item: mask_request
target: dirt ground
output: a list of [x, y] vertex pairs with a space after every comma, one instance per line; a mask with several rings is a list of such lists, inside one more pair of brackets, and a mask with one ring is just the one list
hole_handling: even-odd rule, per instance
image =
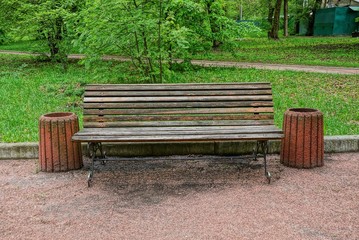
[[191, 160], [186, 156], [137, 161], [109, 162], [104, 166], [96, 165], [93, 187], [88, 188], [86, 183], [88, 164], [86, 160], [84, 169], [62, 173], [46, 173], [37, 171], [37, 160], [8, 160], [0, 161], [0, 239], [177, 239], [310, 239], [359, 239], [359, 153], [350, 153], [326, 155], [324, 167], [306, 170], [289, 168], [280, 165], [278, 155], [271, 155], [269, 169], [273, 176], [273, 182], [268, 185], [264, 176], [262, 161], [250, 162], [246, 160], [230, 159], [225, 160], [206, 156], [202, 157], [198, 156]]

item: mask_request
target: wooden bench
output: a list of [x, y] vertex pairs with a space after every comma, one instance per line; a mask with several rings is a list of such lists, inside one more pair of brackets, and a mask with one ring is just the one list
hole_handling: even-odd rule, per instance
[[270, 83], [222, 83], [220, 84], [145, 84], [127, 85], [121, 84], [87, 85], [85, 89], [84, 102], [84, 128], [73, 136], [73, 141], [87, 142], [89, 147], [89, 154], [92, 160], [88, 181], [89, 187], [92, 180], [95, 160], [105, 160], [105, 155], [102, 149], [101, 142], [123, 142], [127, 143], [148, 142], [208, 142], [229, 141], [256, 140], [255, 159], [259, 149], [263, 151], [265, 175], [270, 183], [270, 174], [267, 170], [267, 162], [266, 157], [268, 140], [281, 139], [283, 135], [282, 131], [274, 125], [274, 114], [272, 96], [272, 91]]

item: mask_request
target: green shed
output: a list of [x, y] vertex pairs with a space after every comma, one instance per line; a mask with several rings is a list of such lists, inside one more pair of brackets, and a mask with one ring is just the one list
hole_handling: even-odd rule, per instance
[[339, 7], [322, 9], [318, 9], [316, 12], [314, 26], [314, 36], [321, 36], [342, 35], [351, 35], [353, 31], [357, 29], [357, 24], [354, 19], [359, 16], [359, 7], [350, 6], [352, 7]]

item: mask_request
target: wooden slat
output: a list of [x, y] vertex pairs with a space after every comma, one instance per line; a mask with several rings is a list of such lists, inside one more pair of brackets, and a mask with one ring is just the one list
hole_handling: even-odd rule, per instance
[[[99, 121], [105, 121], [106, 118], [109, 121], [147, 121], [195, 121], [212, 120], [212, 121], [216, 120], [220, 121], [231, 120], [265, 120], [274, 119], [273, 114], [242, 114], [240, 115], [211, 115], [189, 116], [175, 116], [157, 115], [135, 116], [137, 115], [109, 116], [98, 116], [94, 115], [90, 120]], [[86, 115], [84, 119], [88, 119]]]
[[91, 84], [86, 86], [85, 89], [86, 91], [97, 90], [106, 91], [110, 90], [114, 91], [121, 90], [133, 91], [142, 90], [212, 90], [216, 89], [223, 90], [233, 89], [231, 90], [250, 89], [271, 88], [271, 83], [226, 83], [224, 84], [104, 84], [106, 85], [98, 84]]
[[162, 126], [245, 126], [268, 125], [272, 125], [274, 124], [273, 120], [230, 120], [228, 121], [221, 120], [217, 121], [160, 121], [162, 122], [156, 121], [140, 121], [142, 122], [134, 121], [124, 121], [102, 122], [96, 122], [90, 121], [84, 122], [84, 128], [101, 128], [130, 127], [141, 126], [145, 127]]
[[100, 142], [168, 142], [205, 141], [223, 141], [254, 140], [259, 140], [264, 139], [268, 140], [273, 139], [281, 139], [283, 136], [283, 134], [277, 133], [258, 133], [254, 134], [235, 134], [213, 135], [212, 134], [206, 135], [178, 135], [158, 136], [154, 135], [150, 136], [113, 136], [115, 137], [97, 135], [99, 136], [81, 136], [77, 135], [73, 136], [73, 141]]
[[235, 130], [239, 131], [248, 130], [278, 130], [277, 126], [272, 125], [264, 126], [238, 126], [234, 125], [222, 126], [170, 126], [162, 126], [156, 125], [158, 126], [150, 127], [121, 127], [115, 128], [107, 129], [87, 128], [82, 131], [86, 133], [91, 132], [102, 132], [117, 133], [121, 133], [124, 131], [130, 132], [135, 131], [157, 131], [161, 132], [172, 131], [198, 131], [196, 130], [205, 131], [211, 131], [216, 130], [214, 131], [227, 130]]
[[84, 100], [85, 103], [108, 102], [154, 102], [152, 103], [159, 102], [169, 102], [192, 101], [221, 101], [261, 101], [272, 100], [272, 95], [256, 95], [254, 96], [184, 96], [162, 97], [85, 97]]
[[162, 136], [163, 137], [171, 136], [172, 137], [176, 137], [188, 135], [212, 135], [215, 137], [218, 135], [226, 135], [249, 134], [256, 134], [260, 133], [265, 134], [272, 133], [276, 133], [280, 134], [282, 132], [279, 130], [263, 130], [257, 129], [252, 131], [246, 130], [241, 131], [231, 130], [205, 131], [197, 130], [196, 132], [192, 131], [160, 131], [156, 132], [156, 131], [147, 130], [142, 132], [136, 131], [127, 131], [125, 130], [120, 133], [112, 132], [104, 131], [106, 132], [82, 132], [76, 135], [81, 136], [96, 136], [100, 135], [104, 137], [104, 138], [109, 137], [127, 137], [125, 136], [132, 137], [136, 136], [141, 137], [154, 136], [158, 137]]
[[84, 109], [112, 109], [116, 108], [127, 109], [146, 109], [169, 108], [204, 108], [227, 107], [269, 107], [273, 106], [273, 102], [269, 101], [228, 101], [224, 102], [158, 102], [154, 104], [150, 102], [140, 103], [84, 103]]
[[184, 109], [106, 109], [102, 110], [96, 109], [85, 109], [83, 114], [94, 115], [182, 115], [205, 114], [227, 114], [250, 113], [273, 113], [273, 108], [271, 107], [264, 108], [216, 108]]
[[217, 121], [240, 120], [254, 120], [252, 121], [261, 120], [266, 120], [274, 118], [273, 114], [241, 114], [239, 115], [225, 115], [227, 116], [219, 115], [212, 115], [190, 116], [164, 116], [160, 115], [160, 116], [156, 115], [150, 116], [151, 115], [143, 116], [136, 116], [130, 115], [114, 116], [108, 115], [110, 116], [87, 115], [84, 116], [84, 122], [109, 122], [132, 121], [193, 121], [208, 120], [212, 121], [219, 120]]
[[219, 90], [212, 90], [182, 91], [177, 91], [179, 90], [173, 91], [89, 91], [85, 92], [85, 97], [96, 97], [127, 96], [127, 97], [132, 96], [221, 96], [226, 95], [224, 96], [233, 95], [271, 95], [272, 91], [269, 89], [248, 89], [246, 90], [225, 90], [227, 91]]
[[77, 135], [84, 136], [98, 135], [100, 134], [104, 136], [114, 136], [125, 135], [136, 136], [159, 135], [157, 136], [166, 135], [189, 135], [194, 134], [205, 135], [211, 134], [215, 135], [220, 134], [241, 134], [245, 133], [249, 134], [260, 133], [280, 133], [281, 131], [277, 127], [269, 125], [270, 126], [240, 126], [242, 127], [234, 126], [213, 126], [197, 127], [199, 126], [191, 127], [133, 127], [104, 129], [92, 128], [87, 128]]
[[154, 135], [158, 137], [161, 136], [165, 137], [166, 136], [174, 136], [172, 137], [187, 135], [214, 135], [212, 136], [221, 135], [242, 134], [274, 133], [281, 133], [280, 129], [276, 131], [253, 130], [252, 132], [248, 130], [246, 131], [225, 130], [217, 131], [203, 131], [199, 130], [195, 132], [191, 131], [172, 131], [158, 132], [146, 130], [142, 134], [139, 132], [134, 132], [124, 131], [120, 133], [122, 134], [107, 132], [98, 132], [86, 133], [82, 132], [77, 136], [96, 136], [100, 135], [104, 137], [131, 136], [140, 136], [138, 137], [145, 136], [152, 136]]

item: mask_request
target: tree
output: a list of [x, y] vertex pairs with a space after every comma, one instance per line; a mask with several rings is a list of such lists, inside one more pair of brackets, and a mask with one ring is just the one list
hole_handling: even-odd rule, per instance
[[274, 9], [274, 13], [271, 30], [269, 33], [269, 37], [273, 39], [278, 40], [279, 38], [278, 34], [280, 25], [280, 12], [281, 8], [282, 0], [276, 0], [276, 3]]
[[271, 26], [272, 26], [274, 13], [274, 2], [275, 4], [274, 0], [267, 0], [267, 5], [268, 11], [267, 20], [270, 25]]
[[289, 15], [288, 10], [288, 0], [284, 0], [283, 4], [283, 8], [284, 22], [284, 36], [286, 36], [287, 38], [288, 34], [288, 13]]
[[223, 0], [202, 0], [201, 2], [205, 10], [206, 16], [204, 20], [204, 24], [208, 24], [210, 29], [209, 37], [212, 42], [212, 48], [216, 49], [220, 47], [225, 41], [229, 42], [233, 39], [233, 35], [235, 35], [235, 22], [231, 19], [226, 16], [226, 6]]
[[186, 58], [193, 52], [207, 50], [229, 42], [234, 39], [238, 31], [235, 27], [235, 22], [225, 16], [224, 3], [220, 1], [201, 0], [197, 1], [171, 0], [119, 0], [107, 1], [96, 0], [88, 2], [85, 9], [81, 14], [82, 24], [79, 30], [81, 35], [77, 44], [86, 53], [97, 57], [108, 52], [131, 56], [133, 67], [142, 74], [144, 80], [150, 82], [162, 82], [164, 77], [171, 71], [174, 58]]
[[1, 0], [6, 9], [11, 9], [11, 11], [2, 17], [9, 19], [7, 22], [8, 26], [6, 30], [13, 33], [13, 35], [41, 40], [46, 44], [49, 50], [50, 59], [56, 61], [66, 63], [66, 56], [70, 47], [70, 42], [75, 32], [74, 28], [77, 23], [77, 14], [83, 5], [85, 0], [39, 0], [35, 1], [31, 0]]

